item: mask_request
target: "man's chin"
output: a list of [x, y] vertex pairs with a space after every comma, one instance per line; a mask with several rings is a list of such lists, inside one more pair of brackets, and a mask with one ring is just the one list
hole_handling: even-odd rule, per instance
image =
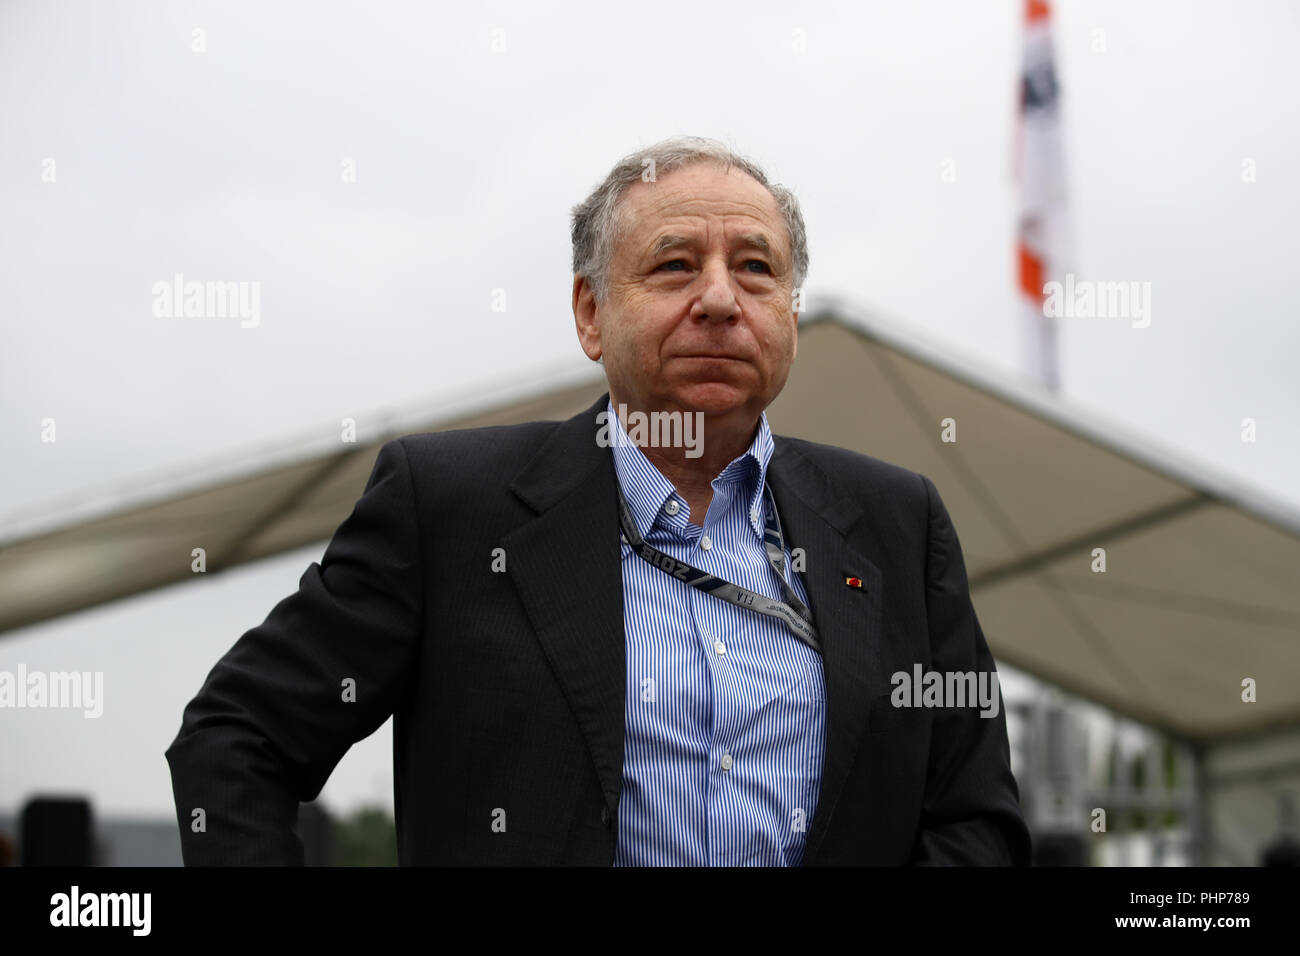
[[755, 405], [756, 397], [752, 391], [724, 383], [703, 383], [679, 389], [675, 397], [676, 404], [690, 413], [700, 412], [709, 417], [727, 416], [734, 414], [744, 414]]

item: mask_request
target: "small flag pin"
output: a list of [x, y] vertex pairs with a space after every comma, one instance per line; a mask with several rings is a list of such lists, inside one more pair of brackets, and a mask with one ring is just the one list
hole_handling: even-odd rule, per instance
[[846, 585], [853, 588], [861, 589], [863, 585], [861, 579], [857, 577], [847, 577], [845, 580]]

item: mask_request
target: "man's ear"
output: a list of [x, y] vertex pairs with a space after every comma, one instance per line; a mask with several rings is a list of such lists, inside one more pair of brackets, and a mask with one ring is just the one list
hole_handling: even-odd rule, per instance
[[591, 286], [585, 277], [574, 275], [572, 304], [577, 334], [584, 353], [593, 361], [598, 361], [602, 355], [602, 350], [599, 325], [597, 319], [597, 308]]

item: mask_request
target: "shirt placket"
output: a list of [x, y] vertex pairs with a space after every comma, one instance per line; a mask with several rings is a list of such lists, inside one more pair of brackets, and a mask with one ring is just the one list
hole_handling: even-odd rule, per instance
[[[734, 662], [737, 649], [727, 645], [727, 634], [722, 625], [736, 610], [708, 593], [692, 588], [688, 602], [697, 639], [709, 663], [713, 719], [705, 794], [709, 864], [713, 866], [731, 865], [727, 850], [731, 843], [729, 829], [741, 813], [740, 769], [737, 765], [739, 733], [743, 725], [742, 700]], [[715, 482], [714, 507], [709, 508], [713, 521], [706, 517], [705, 527], [689, 526], [685, 559], [705, 571], [726, 578], [727, 571], [721, 556], [729, 543], [717, 540], [717, 532], [726, 527], [722, 519], [734, 504], [736, 489], [730, 482]]]

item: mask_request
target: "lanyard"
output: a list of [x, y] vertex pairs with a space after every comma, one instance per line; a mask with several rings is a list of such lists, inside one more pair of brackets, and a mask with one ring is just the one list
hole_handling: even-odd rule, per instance
[[691, 586], [741, 607], [783, 620], [799, 639], [820, 654], [821, 650], [810, 612], [786, 581], [784, 541], [771, 492], [765, 481], [763, 489], [767, 506], [764, 534], [764, 547], [770, 564], [777, 577], [785, 600], [779, 601], [719, 578], [688, 563], [680, 561], [646, 543], [638, 531], [620, 484], [616, 479], [622, 539], [637, 553], [651, 565]]

